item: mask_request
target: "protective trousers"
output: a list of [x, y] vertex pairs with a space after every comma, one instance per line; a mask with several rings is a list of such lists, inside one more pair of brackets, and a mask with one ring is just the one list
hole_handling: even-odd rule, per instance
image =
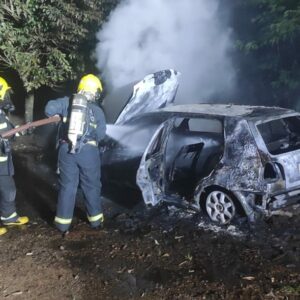
[[84, 195], [87, 217], [92, 227], [98, 227], [103, 221], [103, 217], [100, 194], [101, 194], [101, 171], [99, 148], [93, 145], [85, 144], [79, 153], [73, 154], [69, 153], [67, 142], [60, 145], [58, 157], [58, 161], [60, 173], [59, 181], [60, 187], [59, 191], [56, 215], [54, 222], [57, 228], [63, 232], [68, 230], [71, 224], [76, 200], [77, 190], [79, 183]]
[[11, 216], [16, 212], [15, 202], [16, 192], [16, 188], [14, 180], [12, 176], [7, 175], [4, 175], [0, 176], [0, 211], [1, 217], [6, 218], [10, 217]]

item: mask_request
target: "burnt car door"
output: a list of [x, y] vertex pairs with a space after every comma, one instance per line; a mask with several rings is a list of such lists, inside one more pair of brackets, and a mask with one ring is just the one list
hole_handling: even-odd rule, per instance
[[139, 168], [137, 172], [137, 176], [136, 180], [137, 184], [142, 192], [144, 201], [146, 205], [155, 205], [162, 201], [165, 197], [165, 151], [170, 130], [171, 130], [174, 119], [170, 119], [162, 123], [153, 136], [144, 153], [141, 160]]
[[223, 151], [223, 130], [222, 123], [218, 120], [199, 118], [174, 117], [161, 125], [150, 142], [142, 158], [137, 175], [137, 183], [143, 193], [144, 203], [154, 205], [162, 201], [180, 202], [183, 197], [192, 197], [196, 184], [200, 178], [209, 174], [220, 158]]
[[169, 135], [165, 156], [166, 180], [166, 193], [176, 198], [180, 197], [188, 200], [193, 198], [195, 187], [201, 178], [209, 175], [220, 159], [223, 152], [223, 126], [221, 120], [213, 118], [201, 117], [192, 117], [177, 118]]

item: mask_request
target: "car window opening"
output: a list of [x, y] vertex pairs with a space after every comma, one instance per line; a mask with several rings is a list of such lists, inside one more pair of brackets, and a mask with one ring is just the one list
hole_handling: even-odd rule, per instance
[[167, 143], [165, 158], [165, 164], [167, 184], [166, 191], [170, 194], [178, 193], [180, 195], [188, 198], [192, 197], [197, 182], [202, 178], [209, 175], [219, 161], [223, 152], [223, 126], [221, 121], [216, 119], [196, 118], [177, 118], [174, 123], [174, 127], [171, 131]]
[[257, 125], [257, 127], [265, 143], [268, 150], [272, 155], [276, 155], [293, 151], [300, 149], [300, 118], [297, 116], [291, 117], [274, 120], [264, 123]]

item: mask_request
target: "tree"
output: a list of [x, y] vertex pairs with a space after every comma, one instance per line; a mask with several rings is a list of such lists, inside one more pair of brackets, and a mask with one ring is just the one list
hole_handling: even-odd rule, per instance
[[[297, 97], [300, 91], [300, 53], [299, 49], [300, 45], [300, 4], [299, 0], [252, 0], [248, 1], [238, 0], [239, 9], [244, 12], [241, 18], [245, 17], [245, 19], [240, 21], [240, 28], [237, 29], [239, 38], [237, 45], [245, 54], [253, 58], [256, 63], [252, 67], [256, 69], [256, 73], [261, 75], [266, 85], [273, 93], [274, 98], [277, 104], [283, 104], [287, 105], [286, 101]], [[291, 101], [288, 105], [292, 105]]]
[[114, 1], [104, 0], [2, 0], [0, 14], [0, 63], [3, 67], [7, 67], [16, 71], [22, 80], [27, 93], [25, 104], [25, 119], [28, 121], [32, 120], [34, 97], [34, 92], [43, 85], [53, 87], [67, 80], [74, 79], [84, 70], [92, 49], [86, 49], [85, 45], [95, 40], [95, 33], [107, 16], [110, 10], [117, 4], [117, 0]]

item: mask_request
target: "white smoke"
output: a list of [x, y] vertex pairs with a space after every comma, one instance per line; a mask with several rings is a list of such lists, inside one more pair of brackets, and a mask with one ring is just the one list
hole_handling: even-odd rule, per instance
[[165, 69], [172, 68], [182, 73], [180, 83], [180, 102], [204, 102], [217, 95], [228, 95], [234, 87], [235, 75], [230, 56], [230, 52], [233, 46], [231, 40], [231, 31], [220, 18], [218, 9], [221, 0], [124, 0], [112, 13], [109, 20], [98, 34], [99, 43], [97, 47], [97, 64], [106, 82], [113, 88], [119, 87], [130, 82], [142, 79], [146, 74]]

